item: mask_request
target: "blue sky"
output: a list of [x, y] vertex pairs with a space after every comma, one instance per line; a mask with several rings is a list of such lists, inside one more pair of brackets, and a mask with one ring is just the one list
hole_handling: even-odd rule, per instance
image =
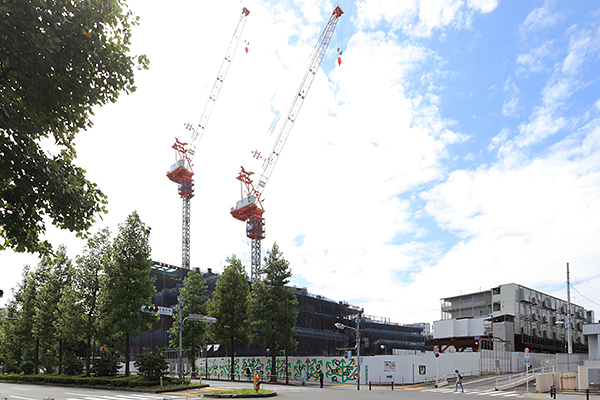
[[[276, 241], [293, 268], [293, 283], [332, 299], [362, 305], [367, 313], [401, 323], [430, 322], [440, 318], [440, 298], [514, 282], [566, 299], [566, 263], [570, 262], [574, 302], [600, 313], [600, 224], [600, 4], [576, 1], [414, 0], [366, 0], [339, 2], [344, 14], [264, 194], [267, 238], [262, 242], [265, 251]], [[165, 173], [174, 160], [173, 139], [188, 140], [183, 124], [198, 121], [243, 6], [250, 10], [243, 39], [249, 42], [249, 53], [237, 52], [195, 158], [196, 196], [192, 199], [191, 266], [220, 271], [228, 255], [237, 254], [249, 266], [249, 247], [243, 224], [230, 217], [229, 210], [240, 197], [239, 166], [259, 172], [250, 155], [253, 150], [269, 151], [308, 64], [308, 56], [336, 5], [327, 1], [175, 1], [167, 8], [154, 1], [136, 0], [128, 3], [141, 20], [133, 35], [132, 53], [149, 55], [150, 70], [137, 73], [138, 91], [96, 111], [95, 126], [77, 138], [79, 163], [109, 196], [109, 213], [94, 229], [108, 226], [113, 232], [133, 209], [152, 227], [151, 243], [154, 259], [177, 265], [181, 263], [181, 202]], [[23, 263], [36, 264], [34, 257], [0, 253], [1, 265], [12, 265], [6, 282], [18, 282]], [[50, 229], [47, 236], [56, 245], [64, 242], [73, 256], [79, 253], [83, 242], [66, 233]], [[341, 67], [336, 63], [338, 46], [343, 50]], [[279, 111], [279, 125], [269, 129]]]

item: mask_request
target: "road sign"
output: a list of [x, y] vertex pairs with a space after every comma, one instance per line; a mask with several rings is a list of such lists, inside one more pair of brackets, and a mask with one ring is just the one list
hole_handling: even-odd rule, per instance
[[437, 353], [435, 354], [439, 353], [439, 348], [437, 347], [434, 348], [434, 353]]
[[152, 306], [142, 306], [140, 311], [152, 313], [157, 313], [161, 315], [165, 315], [172, 316], [173, 312], [174, 311], [170, 308], [151, 305]]
[[525, 348], [524, 351], [525, 353], [529, 353], [529, 348]]
[[204, 322], [212, 323], [216, 323], [217, 321], [217, 319], [212, 317], [208, 317], [198, 314], [189, 314], [187, 318], [193, 321]]
[[525, 364], [529, 364], [530, 362], [530, 360], [529, 359], [525, 359]]
[[435, 357], [437, 358], [441, 355], [439, 353], [435, 353]]

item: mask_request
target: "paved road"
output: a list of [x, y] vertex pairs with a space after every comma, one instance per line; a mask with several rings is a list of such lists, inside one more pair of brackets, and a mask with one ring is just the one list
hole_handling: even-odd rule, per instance
[[[280, 400], [298, 400], [303, 399], [318, 400], [322, 399], [333, 400], [375, 399], [410, 400], [458, 400], [466, 397], [470, 400], [474, 400], [478, 398], [482, 400], [501, 400], [505, 398], [538, 400], [549, 399], [549, 395], [518, 392], [497, 392], [487, 388], [482, 389], [466, 385], [464, 393], [454, 391], [454, 386], [435, 389], [428, 385], [411, 385], [395, 387], [393, 391], [388, 387], [373, 386], [370, 392], [368, 386], [362, 386], [358, 392], [355, 385], [326, 384], [322, 390], [317, 384], [310, 383], [305, 386], [295, 385], [284, 385], [262, 384], [262, 388], [276, 391]], [[174, 400], [193, 399], [217, 389], [234, 389], [252, 387], [250, 382], [204, 381], [211, 386], [205, 389], [196, 389], [185, 392], [170, 392], [157, 394], [101, 389], [85, 389], [10, 383], [0, 383], [0, 400], [45, 400], [49, 399], [60, 400], [160, 400], [167, 399]], [[559, 394], [556, 398], [566, 400], [585, 400], [582, 396], [566, 396]]]

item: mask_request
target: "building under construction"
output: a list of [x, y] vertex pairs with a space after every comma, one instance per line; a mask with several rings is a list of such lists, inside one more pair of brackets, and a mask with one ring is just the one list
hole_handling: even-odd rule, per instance
[[[335, 328], [335, 323], [341, 322], [352, 327], [357, 316], [361, 314], [361, 355], [391, 354], [400, 351], [417, 351], [434, 350], [424, 344], [431, 338], [427, 324], [404, 325], [392, 323], [388, 320], [365, 316], [363, 310], [346, 302], [335, 301], [322, 296], [310, 294], [306, 289], [298, 288], [295, 291], [298, 301], [296, 308], [299, 312], [296, 327], [297, 350], [288, 352], [289, 355], [306, 356], [334, 356], [342, 354], [350, 348], [356, 347], [354, 332], [341, 331]], [[185, 269], [155, 261], [150, 273], [155, 279], [156, 292], [153, 298], [153, 304], [164, 307], [173, 307], [177, 305], [179, 290], [188, 273], [202, 273], [207, 285], [206, 295], [210, 298], [220, 276], [209, 269], [205, 272]], [[151, 330], [142, 332], [139, 336], [131, 338], [131, 353], [133, 357], [150, 352], [154, 347], [169, 348], [169, 337], [168, 330], [173, 324], [173, 317], [161, 315], [160, 320], [153, 325]], [[240, 356], [269, 356], [268, 350], [263, 347], [236, 344], [235, 353]], [[221, 345], [207, 342], [208, 357], [224, 357], [232, 355], [229, 345]]]

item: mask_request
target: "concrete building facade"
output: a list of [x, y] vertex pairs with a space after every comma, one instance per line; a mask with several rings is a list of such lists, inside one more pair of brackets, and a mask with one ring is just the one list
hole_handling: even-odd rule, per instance
[[[480, 348], [481, 343], [476, 337], [494, 338], [508, 345], [508, 351], [523, 351], [526, 347], [535, 352], [556, 353], [567, 352], [569, 315], [567, 301], [546, 294], [514, 283], [500, 285], [488, 290], [441, 299], [442, 320], [434, 322], [434, 339], [456, 338], [463, 338], [462, 348]], [[586, 339], [583, 334], [583, 325], [594, 318], [593, 311], [586, 311], [583, 307], [571, 303], [571, 334], [574, 353], [587, 353]], [[480, 320], [473, 329], [459, 335], [448, 334], [448, 327], [463, 319]], [[455, 329], [452, 333], [458, 333]]]

